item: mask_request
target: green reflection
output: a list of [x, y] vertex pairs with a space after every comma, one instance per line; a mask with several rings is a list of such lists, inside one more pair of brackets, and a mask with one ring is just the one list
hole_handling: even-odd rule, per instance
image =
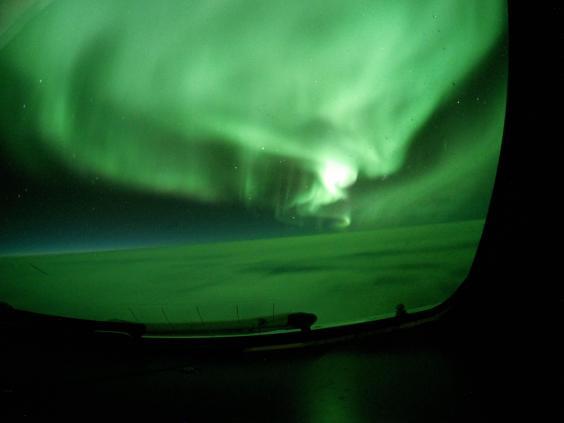
[[436, 305], [450, 296], [468, 273], [480, 238], [483, 221], [464, 222], [401, 228], [345, 232], [308, 236], [129, 250], [64, 254], [0, 256], [0, 299], [16, 308], [55, 315], [100, 320], [116, 319], [140, 321], [147, 324], [149, 331], [158, 331], [161, 326], [217, 322], [229, 322], [294, 312], [307, 312], [316, 314], [320, 327], [394, 316], [396, 305], [403, 303], [410, 312]]
[[[338, 227], [347, 227], [358, 213], [363, 222], [375, 219], [372, 197], [351, 204], [350, 190], [360, 180], [377, 180], [399, 171], [416, 133], [493, 47], [504, 29], [505, 9], [504, 1], [402, 0], [223, 1], [59, 0], [26, 15], [26, 25], [12, 25], [12, 30], [0, 32], [1, 60], [4, 71], [17, 75], [27, 94], [24, 98], [6, 96], [1, 106], [10, 113], [8, 148], [16, 158], [40, 175], [48, 171], [34, 152], [36, 148], [28, 134], [38, 133], [43, 144], [69, 167], [83, 173], [95, 173], [123, 185], [210, 202], [238, 202], [272, 209], [280, 218], [291, 222], [310, 217], [328, 218]], [[500, 141], [499, 130], [493, 134], [495, 153]], [[428, 183], [433, 187], [445, 179], [440, 175]], [[424, 197], [425, 186], [414, 189]], [[446, 177], [459, 170], [448, 167]]]

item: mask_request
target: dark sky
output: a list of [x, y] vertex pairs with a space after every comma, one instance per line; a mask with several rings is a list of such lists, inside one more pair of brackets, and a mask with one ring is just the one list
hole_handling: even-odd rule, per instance
[[167, 197], [117, 186], [101, 180], [81, 178], [62, 169], [48, 178], [41, 180], [17, 173], [17, 169], [9, 168], [6, 156], [2, 155], [0, 165], [5, 183], [3, 191], [0, 231], [0, 253], [19, 252], [73, 250], [86, 250], [133, 246], [209, 242], [236, 239], [249, 239], [276, 236], [287, 236], [311, 232], [315, 230], [285, 224], [275, 219], [271, 212], [256, 210], [248, 210], [235, 204], [227, 205], [208, 205], [181, 198]]

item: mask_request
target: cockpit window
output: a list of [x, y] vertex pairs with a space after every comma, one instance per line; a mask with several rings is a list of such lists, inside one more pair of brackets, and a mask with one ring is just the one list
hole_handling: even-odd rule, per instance
[[375, 319], [429, 308], [446, 300], [464, 280], [472, 264], [487, 213], [502, 140], [507, 83], [506, 4], [501, 0], [292, 0], [278, 1], [240, 0], [225, 2], [197, 0], [6, 0], [0, 6], [0, 168], [5, 182], [0, 217], [0, 301], [19, 309], [59, 316], [146, 323], [152, 332], [236, 333], [239, 329], [286, 330], [287, 316], [295, 312], [315, 316], [312, 329]]

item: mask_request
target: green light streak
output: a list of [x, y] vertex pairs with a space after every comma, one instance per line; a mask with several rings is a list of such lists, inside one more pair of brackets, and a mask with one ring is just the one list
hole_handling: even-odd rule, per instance
[[401, 167], [414, 136], [452, 93], [454, 85], [467, 78], [504, 32], [505, 2], [490, 0], [405, 0], [219, 1], [59, 0], [43, 6], [15, 30], [0, 31], [0, 63], [22, 79], [27, 95], [24, 104], [14, 104], [11, 98], [2, 100], [2, 109], [18, 110], [9, 129], [8, 150], [39, 175], [48, 170], [31, 157], [36, 149], [28, 135], [33, 132], [54, 156], [81, 174], [93, 173], [127, 186], [209, 202], [241, 202], [247, 205], [271, 208], [279, 218], [290, 222], [310, 217], [332, 219], [337, 227], [347, 227], [358, 213], [366, 221], [373, 198], [350, 205], [350, 190], [359, 180], [374, 180], [396, 173]]

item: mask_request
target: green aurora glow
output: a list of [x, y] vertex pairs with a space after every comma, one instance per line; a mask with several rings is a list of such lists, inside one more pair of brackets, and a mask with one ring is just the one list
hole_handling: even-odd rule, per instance
[[[498, 43], [505, 31], [506, 7], [502, 0], [397, 0], [225, 1], [60, 0], [39, 3], [25, 14], [25, 25], [14, 24], [0, 35], [0, 60], [3, 71], [15, 74], [27, 93], [23, 105], [7, 94], [0, 104], [2, 115], [10, 116], [5, 149], [23, 166], [39, 177], [51, 171], [35, 153], [38, 142], [74, 172], [85, 175], [94, 173], [123, 186], [213, 203], [236, 203], [269, 208], [282, 221], [299, 222], [312, 218], [331, 221], [335, 227], [347, 227], [352, 223], [368, 227], [381, 219], [393, 221], [399, 210], [408, 210], [415, 199], [428, 199], [430, 191], [448, 191], [447, 181], [457, 180], [462, 188], [483, 171], [484, 163], [495, 169], [502, 134], [505, 90], [497, 91], [488, 109], [492, 115], [487, 127], [463, 132], [462, 137], [482, 137], [480, 142], [457, 151], [447, 165], [399, 190], [354, 191], [364, 181], [380, 181], [400, 171], [415, 137]], [[491, 188], [493, 178], [484, 183]]]

